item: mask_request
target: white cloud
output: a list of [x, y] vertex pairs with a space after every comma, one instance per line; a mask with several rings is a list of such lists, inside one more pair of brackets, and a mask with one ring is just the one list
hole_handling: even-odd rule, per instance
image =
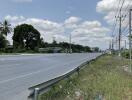
[[68, 41], [69, 39], [69, 38], [63, 34], [57, 34], [55, 35], [54, 36], [56, 41], [57, 39], [57, 42], [65, 42], [63, 41], [68, 42], [70, 41]]
[[12, 26], [14, 26], [20, 22], [24, 21], [26, 19], [22, 16], [12, 16], [8, 15], [4, 18], [7, 20], [10, 22], [11, 22]]
[[34, 25], [37, 29], [42, 30], [48, 33], [59, 34], [63, 32], [64, 31], [62, 25], [59, 23], [57, 23], [52, 21], [40, 19], [33, 18], [29, 18], [24, 21], [19, 23], [20, 24], [25, 23]]
[[101, 25], [102, 24], [98, 21], [86, 21], [82, 23], [80, 27], [85, 28], [91, 28], [89, 29], [96, 27], [100, 27]]
[[[97, 7], [96, 8], [98, 12], [105, 13], [112, 12], [113, 11], [117, 11], [121, 6], [124, 0], [102, 0], [97, 3]], [[129, 6], [127, 5], [132, 6], [132, 4], [131, 0], [125, 0], [124, 4], [122, 8], [122, 10], [127, 10], [125, 9]], [[119, 3], [120, 1], [120, 5]]]
[[81, 18], [72, 16], [72, 17], [69, 18], [65, 20], [64, 25], [65, 27], [70, 29], [75, 28], [76, 28], [78, 24], [81, 20]]
[[14, 27], [19, 24], [24, 24], [24, 23], [33, 25], [33, 26], [41, 32], [42, 37], [44, 37], [46, 41], [51, 42], [52, 42], [52, 38], [54, 35], [64, 33], [64, 30], [61, 24], [59, 23], [54, 22], [52, 21], [40, 19], [34, 18], [26, 18], [22, 16], [9, 16], [9, 15], [4, 18], [7, 19]]
[[100, 22], [96, 21], [86, 21], [84, 22], [77, 27], [77, 28], [72, 31], [72, 35], [76, 37], [84, 37], [88, 36], [93, 37], [102, 37], [100, 36], [105, 37], [106, 33], [110, 32], [108, 31], [110, 30], [102, 26]]
[[[116, 18], [114, 17], [118, 15], [117, 11], [119, 11], [119, 9], [121, 6], [123, 2], [123, 0], [101, 0], [101, 1], [98, 2], [96, 8], [97, 12], [102, 13], [106, 14], [105, 15], [104, 18], [107, 22], [108, 24], [113, 25], [113, 23], [114, 23], [116, 19]], [[122, 15], [128, 15], [128, 11], [131, 6], [132, 8], [132, 4], [131, 0], [125, 0], [124, 4], [122, 8]], [[124, 24], [125, 22], [122, 24], [125, 26]], [[120, 5], [119, 2], [119, 1], [120, 1]], [[127, 18], [126, 19], [127, 21]]]
[[27, 2], [29, 3], [33, 1], [34, 0], [12, 0], [12, 1], [20, 3]]
[[[44, 37], [44, 40], [48, 42], [52, 42], [54, 36], [58, 42], [66, 41], [67, 43], [69, 40], [69, 34], [73, 34], [72, 35], [72, 42], [77, 43], [84, 45], [97, 46], [102, 46], [106, 43], [101, 41], [103, 41], [109, 40], [105, 38], [108, 38], [106, 34], [108, 33], [109, 29], [103, 27], [99, 21], [81, 21], [81, 18], [75, 17], [71, 17], [65, 20], [64, 22], [60, 23], [48, 20], [33, 18], [26, 18], [22, 16], [11, 16], [9, 15], [4, 18], [6, 19], [15, 27], [16, 25], [25, 23], [33, 25], [36, 29], [40, 31], [42, 37]], [[11, 41], [11, 37], [9, 34], [8, 39], [9, 37]], [[66, 26], [69, 25], [70, 27]], [[100, 44], [98, 43], [101, 42]], [[67, 32], [68, 34], [66, 34]], [[104, 44], [101, 44], [102, 43]]]
[[71, 17], [65, 20], [66, 25], [67, 24], [74, 24], [78, 23], [81, 19], [77, 17]]
[[21, 21], [26, 19], [22, 16], [13, 16], [7, 15], [5, 18], [5, 19], [13, 21]]
[[[119, 1], [120, 0], [102, 0], [97, 3], [97, 7], [96, 8], [98, 12], [105, 13], [113, 11], [117, 9], [118, 7], [117, 6]], [[116, 3], [117, 5], [115, 5]], [[113, 6], [114, 5], [116, 6]]]
[[109, 38], [111, 37], [107, 36], [107, 34], [109, 31], [110, 30], [102, 26], [100, 22], [98, 21], [86, 21], [82, 23], [78, 26], [78, 27], [71, 32], [73, 39], [73, 41], [79, 43], [79, 42], [84, 45], [90, 45], [92, 47], [97, 46], [101, 46], [102, 48], [106, 48], [108, 44], [108, 43], [107, 41], [111, 39]]

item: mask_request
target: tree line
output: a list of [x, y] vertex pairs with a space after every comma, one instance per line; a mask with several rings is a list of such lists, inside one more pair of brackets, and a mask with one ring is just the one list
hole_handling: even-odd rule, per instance
[[[7, 39], [7, 35], [11, 33], [13, 33], [13, 38], [12, 36], [13, 44], [13, 45], [10, 51], [11, 52], [27, 52], [25, 51], [39, 52], [39, 48], [57, 47], [59, 47], [63, 49], [61, 50], [65, 50], [69, 49], [69, 43], [65, 42], [60, 42], [58, 43], [54, 40], [52, 43], [44, 42], [44, 40], [41, 36], [40, 32], [31, 25], [27, 24], [24, 24], [18, 25], [13, 29], [10, 23], [6, 20], [0, 23], [0, 51], [3, 52], [7, 52], [9, 48], [10, 43], [9, 42]], [[74, 52], [92, 52], [90, 47], [88, 46], [84, 46], [77, 44], [71, 44], [72, 50]], [[97, 52], [99, 49], [100, 48], [96, 48]]]

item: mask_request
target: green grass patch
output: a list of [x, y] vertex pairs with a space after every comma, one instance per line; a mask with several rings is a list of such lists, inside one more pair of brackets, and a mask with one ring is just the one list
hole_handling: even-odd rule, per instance
[[119, 59], [118, 57], [107, 55], [105, 55], [95, 61], [94, 61], [87, 65], [80, 71], [80, 75], [78, 77], [77, 73], [74, 74], [68, 78], [64, 80], [63, 80], [54, 86], [52, 88], [50, 91], [43, 95], [39, 96], [39, 100], [132, 100], [132, 74], [128, 73], [124, 71], [122, 66], [127, 65], [128, 65], [128, 60], [126, 59]]

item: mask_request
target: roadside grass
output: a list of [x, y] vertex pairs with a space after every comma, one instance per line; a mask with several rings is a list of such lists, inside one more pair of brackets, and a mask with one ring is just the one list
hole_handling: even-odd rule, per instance
[[0, 57], [2, 55], [20, 55], [17, 53], [0, 53]]
[[39, 100], [132, 100], [132, 74], [128, 73], [124, 71], [122, 66], [127, 65], [128, 65], [128, 60], [126, 59], [121, 59], [117, 57], [108, 55], [105, 55], [85, 66], [80, 72], [79, 77], [77, 73], [74, 74], [68, 78], [60, 82], [53, 86], [51, 90], [45, 94], [39, 96]]

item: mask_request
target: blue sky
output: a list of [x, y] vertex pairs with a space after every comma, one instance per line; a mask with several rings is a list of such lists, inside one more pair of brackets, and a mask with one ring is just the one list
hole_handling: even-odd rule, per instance
[[21, 15], [27, 17], [31, 17], [42, 18], [51, 20], [56, 21], [62, 21], [71, 16], [77, 16], [82, 18], [86, 20], [101, 20], [103, 19], [102, 14], [97, 13], [96, 11], [96, 7], [97, 3], [99, 0], [66, 0], [34, 0], [31, 2], [21, 2], [18, 0], [4, 0], [0, 1], [0, 9], [1, 15], [0, 17], [4, 17], [9, 14], [14, 16], [15, 15], [19, 16]]
[[[42, 37], [44, 37], [45, 41], [52, 42], [52, 37], [56, 37], [56, 40], [59, 42], [65, 40], [63, 41], [68, 41], [69, 35], [70, 34], [74, 35], [73, 36], [73, 42], [79, 44], [91, 46], [98, 46], [101, 48], [108, 48], [109, 41], [110, 39], [109, 35], [110, 31], [109, 23], [110, 19], [105, 19], [110, 12], [106, 12], [104, 11], [108, 9], [103, 5], [104, 3], [102, 2], [105, 2], [107, 6], [109, 4], [108, 0], [1, 0], [0, 3], [0, 20], [6, 19], [10, 21], [10, 22], [14, 27], [19, 24], [24, 23], [26, 23], [31, 24], [41, 32]], [[12, 34], [7, 37], [11, 40]], [[117, 0], [112, 0], [115, 1]], [[97, 42], [92, 42], [95, 41]]]

